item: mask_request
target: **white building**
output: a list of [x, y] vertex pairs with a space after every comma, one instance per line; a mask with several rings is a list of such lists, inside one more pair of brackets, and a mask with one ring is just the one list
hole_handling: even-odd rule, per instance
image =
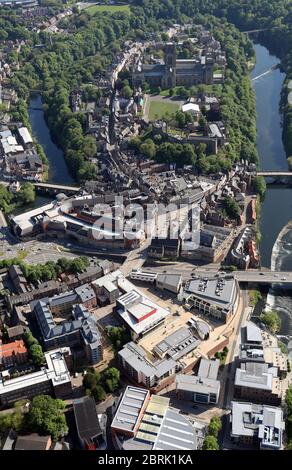
[[259, 405], [243, 402], [236, 402], [232, 401], [231, 428], [231, 436], [235, 442], [241, 441], [239, 442], [249, 445], [255, 445], [261, 449], [266, 450], [283, 450], [283, 432], [285, 428], [285, 423], [283, 419], [283, 412], [281, 408], [259, 404]]
[[39, 394], [51, 394], [58, 398], [64, 397], [70, 394], [72, 389], [70, 376], [65, 359], [65, 356], [72, 354], [69, 347], [57, 349], [45, 353], [46, 366], [42, 367], [37, 371], [11, 379], [7, 371], [0, 372], [0, 403], [4, 406], [11, 405], [19, 399], [30, 399]]

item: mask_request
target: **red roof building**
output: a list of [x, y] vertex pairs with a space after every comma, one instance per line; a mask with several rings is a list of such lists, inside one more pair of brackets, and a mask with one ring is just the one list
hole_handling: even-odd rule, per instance
[[23, 340], [19, 340], [6, 344], [0, 344], [0, 364], [6, 367], [16, 364], [22, 364], [26, 362], [28, 354]]

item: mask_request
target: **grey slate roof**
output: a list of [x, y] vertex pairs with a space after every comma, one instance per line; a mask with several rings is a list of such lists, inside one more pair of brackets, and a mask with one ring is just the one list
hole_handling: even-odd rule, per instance
[[73, 400], [73, 404], [74, 414], [76, 423], [77, 431], [80, 439], [85, 441], [87, 444], [98, 438], [102, 433], [96, 409], [95, 402], [93, 398], [88, 396], [81, 397], [83, 398]]

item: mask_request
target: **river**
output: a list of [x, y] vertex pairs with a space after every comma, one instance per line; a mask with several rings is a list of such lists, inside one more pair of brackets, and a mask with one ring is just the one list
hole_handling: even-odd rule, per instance
[[49, 129], [44, 118], [44, 112], [42, 109], [41, 95], [31, 97], [29, 108], [29, 118], [33, 133], [37, 140], [43, 147], [49, 162], [49, 181], [54, 183], [67, 184], [74, 184], [74, 180], [70, 174], [62, 151], [52, 140]]
[[[287, 170], [287, 161], [282, 139], [281, 113], [279, 108], [282, 85], [286, 75], [278, 69], [271, 70], [271, 67], [279, 62], [278, 58], [270, 54], [266, 48], [256, 43], [255, 47], [256, 55], [256, 64], [251, 74], [252, 81], [256, 96], [257, 124], [257, 144], [260, 160], [261, 170]], [[292, 219], [292, 188], [280, 186], [268, 186], [261, 210], [260, 227], [261, 235], [260, 250], [262, 266], [280, 270], [292, 270], [292, 227], [288, 224]], [[292, 305], [291, 292], [277, 287], [276, 291], [271, 288], [267, 298], [268, 306], [276, 308], [282, 320], [282, 327], [280, 333], [284, 335], [292, 335]]]

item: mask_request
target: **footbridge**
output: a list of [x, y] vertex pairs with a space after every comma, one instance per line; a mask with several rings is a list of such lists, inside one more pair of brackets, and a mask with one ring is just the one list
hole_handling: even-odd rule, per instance
[[[63, 193], [67, 195], [72, 195], [77, 194], [81, 191], [81, 187], [77, 186], [68, 185], [52, 183], [44, 182], [38, 182], [28, 181], [34, 186], [36, 190], [36, 191], [43, 192], [49, 194], [54, 194]], [[1, 184], [5, 186], [9, 186], [10, 185], [12, 181], [0, 181], [0, 185]], [[27, 182], [27, 181], [21, 181], [21, 184]]]
[[258, 176], [268, 177], [272, 177], [277, 178], [277, 177], [281, 178], [281, 177], [285, 178], [288, 177], [292, 177], [292, 171], [260, 171], [256, 172], [257, 177]]
[[58, 194], [59, 193], [63, 193], [67, 195], [76, 194], [80, 192], [81, 188], [82, 187], [60, 184], [50, 183], [42, 182], [44, 183], [33, 182], [32, 184], [35, 186], [36, 190], [42, 191], [48, 193]]

